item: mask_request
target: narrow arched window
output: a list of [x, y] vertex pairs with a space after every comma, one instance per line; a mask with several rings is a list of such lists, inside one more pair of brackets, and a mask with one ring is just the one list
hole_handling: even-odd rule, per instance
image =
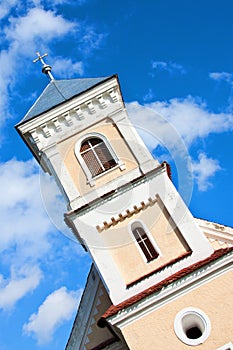
[[105, 143], [101, 138], [96, 137], [92, 137], [82, 142], [80, 149], [80, 153], [84, 161], [90, 172], [92, 177], [94, 177], [116, 166], [117, 165], [116, 161], [108, 148]]
[[145, 257], [148, 262], [153, 260], [157, 258], [159, 255], [158, 251], [155, 248], [148, 235], [145, 230], [140, 223], [134, 223], [131, 228], [132, 228], [132, 232], [137, 242], [137, 243]]

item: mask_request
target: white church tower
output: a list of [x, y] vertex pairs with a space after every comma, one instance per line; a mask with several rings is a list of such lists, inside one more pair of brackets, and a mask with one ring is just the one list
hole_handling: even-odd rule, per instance
[[[232, 259], [232, 232], [218, 231], [225, 234], [224, 239], [215, 234], [216, 239], [224, 240], [220, 250], [215, 248], [203, 230], [199, 225], [207, 225], [194, 219], [173, 185], [169, 177], [169, 166], [165, 163], [161, 164], [150, 154], [128, 118], [117, 76], [82, 79], [56, 80], [51, 73], [51, 68], [43, 60], [43, 56], [37, 55], [42, 64], [44, 73], [48, 75], [50, 82], [23, 119], [16, 127], [17, 130], [43, 169], [54, 177], [67, 203], [65, 222], [71, 228], [77, 239], [92, 258], [93, 264], [69, 341], [66, 350], [131, 349], [184, 349], [201, 344], [201, 349], [216, 349], [225, 343], [232, 341], [232, 330], [225, 330], [225, 339], [214, 340], [210, 315], [216, 311], [213, 306], [208, 316], [209, 306], [203, 306], [210, 295], [205, 290], [202, 295], [201, 286], [210, 285], [218, 276], [229, 272]], [[199, 286], [199, 296], [194, 296]], [[232, 322], [233, 309], [230, 317]], [[209, 225], [208, 230], [214, 229]], [[208, 270], [205, 266], [211, 266]]]

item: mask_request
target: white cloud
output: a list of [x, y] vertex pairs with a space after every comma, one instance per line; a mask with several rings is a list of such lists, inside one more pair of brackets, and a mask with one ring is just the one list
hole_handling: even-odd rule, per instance
[[192, 161], [189, 154], [189, 148], [197, 139], [206, 138], [212, 133], [218, 133], [233, 130], [233, 115], [225, 113], [214, 113], [208, 110], [205, 104], [197, 99], [189, 97], [183, 99], [175, 99], [165, 102], [158, 101], [141, 105], [137, 102], [132, 102], [127, 104], [127, 108], [130, 118], [149, 149], [156, 152], [156, 147], [161, 146], [168, 150], [169, 155], [173, 160], [176, 166], [178, 175], [178, 190], [188, 206], [192, 194], [193, 180], [200, 182], [199, 188], [203, 188], [201, 181], [207, 180], [211, 175], [209, 175], [204, 178], [204, 174], [197, 177], [197, 172], [194, 180], [191, 165]]
[[200, 153], [198, 159], [198, 161], [193, 161], [192, 165], [193, 171], [194, 176], [197, 182], [198, 188], [201, 191], [205, 191], [209, 188], [212, 187], [212, 183], [209, 180], [209, 178], [214, 176], [217, 171], [221, 170], [221, 168], [218, 161], [214, 159], [210, 158], [207, 157], [205, 153]]
[[20, 259], [19, 255], [33, 259], [43, 254], [49, 247], [47, 235], [54, 229], [46, 214], [42, 203], [39, 184], [38, 167], [35, 161], [31, 160], [24, 162], [13, 159], [0, 165], [1, 200], [0, 205], [1, 235], [0, 236], [0, 251], [15, 248], [15, 258]]
[[[96, 32], [95, 28], [87, 23], [80, 24], [76, 18], [72, 20], [66, 19], [63, 15], [56, 13], [56, 7], [67, 0], [48, 1], [52, 6], [54, 10], [46, 10], [42, 6], [46, 6], [44, 1], [34, 0], [29, 0], [25, 2], [19, 1], [15, 6], [15, 0], [3, 1], [2, 16], [8, 15], [8, 20], [3, 22], [1, 28], [1, 38], [4, 49], [0, 53], [0, 113], [2, 117], [0, 123], [1, 127], [7, 118], [14, 113], [14, 104], [9, 105], [9, 91], [11, 91], [11, 99], [15, 93], [15, 88], [21, 79], [25, 85], [25, 80], [19, 72], [28, 73], [32, 68], [33, 52], [41, 50], [42, 55], [46, 50], [47, 52], [51, 42], [56, 43], [67, 37], [75, 39], [76, 45], [83, 56], [88, 55], [94, 50], [99, 48], [105, 35]], [[66, 72], [66, 77], [70, 77], [72, 73], [77, 73], [82, 76], [84, 70], [82, 61], [74, 62], [69, 59], [64, 60], [60, 59], [57, 63], [53, 64], [55, 78], [56, 74], [55, 68], [58, 68], [58, 73], [63, 76]], [[84, 1], [79, 1], [77, 5], [81, 5]]]
[[[65, 252], [64, 242], [60, 243], [56, 228], [74, 240], [73, 236], [63, 222], [63, 214], [66, 209], [60, 197], [57, 187], [49, 176], [39, 175], [38, 166], [34, 160], [30, 160], [25, 162], [13, 159], [5, 163], [0, 164], [0, 178], [1, 190], [0, 213], [1, 228], [0, 243], [1, 263], [4, 276], [0, 276], [0, 308], [6, 309], [13, 308], [16, 302], [39, 285], [42, 275], [40, 265], [42, 260], [45, 267], [51, 257], [57, 255], [57, 248], [61, 252], [64, 248], [61, 264], [67, 259], [67, 252]], [[73, 254], [81, 255], [83, 252], [75, 245], [73, 249]], [[68, 246], [71, 243], [67, 241]]]
[[186, 72], [185, 68], [181, 65], [177, 63], [173, 62], [157, 61], [152, 61], [152, 68], [155, 69], [164, 71], [168, 71], [170, 73], [175, 73], [186, 74]]
[[[152, 149], [156, 147], [159, 142], [155, 142], [160, 139], [166, 148], [177, 147], [179, 142], [183, 140], [188, 148], [197, 138], [203, 138], [212, 133], [218, 133], [226, 131], [233, 130], [233, 115], [229, 113], [214, 113], [208, 110], [205, 104], [199, 100], [188, 96], [187, 98], [181, 99], [174, 98], [166, 102], [161, 102], [159, 101], [141, 105], [137, 102], [134, 102], [127, 104], [127, 108], [135, 124], [147, 130], [151, 136], [146, 142], [149, 140], [149, 145]], [[177, 137], [173, 137], [175, 133]]]
[[[1, 51], [0, 56], [0, 93], [1, 97], [0, 102], [0, 114], [6, 118], [9, 117], [9, 88], [11, 88], [15, 85], [19, 78], [17, 71], [27, 68], [25, 64], [25, 59], [32, 61], [32, 53], [38, 51], [38, 48], [43, 48], [46, 43], [47, 47], [51, 41], [58, 40], [66, 35], [71, 33], [77, 29], [77, 23], [68, 20], [57, 14], [53, 11], [47, 11], [42, 8], [29, 8], [25, 15], [19, 16], [10, 16], [5, 25], [2, 25], [2, 40], [6, 49]], [[1, 118], [1, 123], [4, 123], [4, 117]], [[20, 74], [20, 80], [22, 77]]]
[[214, 80], [219, 81], [225, 81], [229, 83], [232, 83], [233, 81], [233, 75], [231, 73], [225, 72], [211, 72], [213, 73], [209, 73], [209, 77]]
[[143, 97], [143, 101], [146, 102], [151, 102], [149, 101], [153, 100], [154, 96], [154, 94], [151, 88], [150, 87], [148, 91]]
[[0, 274], [0, 308], [4, 309], [8, 309], [14, 306], [14, 304], [28, 293], [33, 291], [38, 285], [42, 277], [42, 273], [37, 266], [29, 266], [25, 265], [19, 269], [11, 268], [11, 278], [6, 279]]
[[91, 26], [86, 26], [82, 34], [82, 38], [81, 40], [82, 44], [81, 47], [85, 54], [88, 54], [94, 50], [98, 49], [106, 36], [106, 34], [101, 33], [97, 33], [95, 29]]
[[74, 75], [78, 75], [82, 76], [84, 73], [84, 67], [83, 62], [79, 61], [80, 62], [72, 62], [72, 60], [70, 59], [56, 58], [54, 63], [53, 66], [53, 71], [61, 77], [65, 77], [63, 78], [67, 79], [73, 76]]
[[1, 1], [0, 12], [0, 19], [4, 18], [5, 17], [10, 13], [11, 9], [15, 7], [16, 5], [17, 7], [18, 0], [3, 0]]
[[24, 324], [23, 329], [25, 334], [34, 336], [37, 340], [39, 344], [44, 344], [49, 342], [52, 338], [54, 333], [59, 326], [66, 321], [70, 320], [77, 307], [81, 294], [81, 290], [75, 291], [67, 291], [66, 287], [62, 287], [55, 291], [48, 296], [47, 297], [36, 313], [32, 314], [29, 319], [28, 323]]
[[41, 8], [31, 8], [25, 16], [15, 18], [14, 16], [9, 18], [10, 25], [4, 30], [7, 40], [13, 40], [13, 45], [19, 44], [21, 49], [23, 44], [23, 50], [25, 53], [25, 47], [31, 49], [31, 45], [35, 40], [42, 39], [49, 41], [53, 39], [64, 35], [71, 31], [75, 26], [75, 24], [65, 19], [61, 16], [52, 11], [46, 11]]

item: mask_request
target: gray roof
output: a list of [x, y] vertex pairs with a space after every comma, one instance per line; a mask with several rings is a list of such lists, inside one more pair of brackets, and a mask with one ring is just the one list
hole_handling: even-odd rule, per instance
[[80, 94], [106, 80], [107, 80], [113, 76], [109, 77], [91, 78], [68, 79], [64, 80], [51, 80], [50, 82], [36, 101], [18, 125], [38, 116], [43, 113], [64, 102]]

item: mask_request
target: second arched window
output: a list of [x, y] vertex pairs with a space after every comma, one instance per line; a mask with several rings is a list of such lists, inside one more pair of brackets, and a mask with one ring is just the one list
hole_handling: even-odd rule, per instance
[[132, 232], [140, 248], [148, 262], [153, 260], [157, 258], [159, 255], [144, 229], [141, 225], [133, 225], [132, 230]]

